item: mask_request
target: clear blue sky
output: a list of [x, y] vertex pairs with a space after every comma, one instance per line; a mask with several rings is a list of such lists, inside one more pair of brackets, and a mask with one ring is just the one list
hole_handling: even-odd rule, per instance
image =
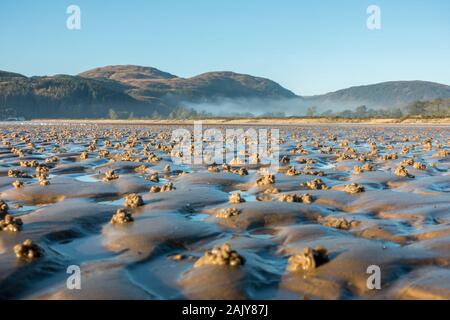
[[[393, 80], [425, 80], [450, 84], [450, 0], [273, 0], [38, 0], [0, 0], [0, 69], [30, 75], [75, 74], [94, 67], [113, 64], [135, 64], [155, 67], [180, 76], [187, 77], [208, 71], [228, 70], [271, 78], [298, 94], [318, 94], [351, 86]], [[66, 28], [66, 9], [71, 3], [81, 7], [82, 30], [72, 32]], [[382, 30], [371, 31], [366, 28], [366, 9], [371, 3], [381, 7]]]

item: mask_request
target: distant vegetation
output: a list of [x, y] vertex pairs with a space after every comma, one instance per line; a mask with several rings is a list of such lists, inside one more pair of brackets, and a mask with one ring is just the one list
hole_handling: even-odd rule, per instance
[[376, 109], [368, 108], [364, 105], [358, 107], [354, 110], [347, 109], [339, 112], [334, 112], [330, 109], [326, 111], [319, 113], [313, 108], [308, 108], [307, 115], [309, 117], [325, 117], [348, 118], [400, 118], [406, 115], [400, 108], [390, 109]]
[[110, 109], [114, 109], [118, 115], [133, 113], [139, 116], [144, 116], [150, 112], [157, 111], [162, 113], [166, 110], [164, 103], [156, 101], [151, 103], [137, 100], [123, 92], [123, 88], [114, 82], [103, 81], [71, 76], [35, 77], [11, 76], [13, 77], [0, 77], [0, 109], [2, 118], [15, 117], [25, 117], [26, 119], [39, 118], [101, 118], [107, 116]]
[[318, 112], [316, 106], [309, 107], [306, 112], [306, 116], [314, 118], [317, 117], [328, 117], [352, 119], [375, 118], [393, 118], [414, 117], [435, 118], [450, 117], [450, 99], [436, 99], [429, 101], [417, 101], [409, 104], [402, 108], [382, 108], [378, 109], [368, 108], [364, 105], [358, 107], [354, 110], [347, 109], [339, 112], [334, 112], [330, 109], [323, 112]]
[[366, 86], [354, 87], [323, 95], [308, 97], [297, 96], [273, 81], [264, 78], [230, 72], [211, 72], [188, 78], [182, 78], [154, 68], [126, 65], [124, 66], [111, 66], [93, 69], [76, 76], [62, 75], [34, 77], [27, 77], [16, 73], [0, 71], [0, 119], [21, 118], [31, 119], [36, 118], [109, 119], [191, 119], [220, 117], [237, 118], [261, 117], [266, 118], [280, 118], [293, 115], [311, 117], [359, 118], [398, 118], [411, 116], [436, 117], [444, 117], [449, 115], [450, 86], [422, 81], [405, 81], [389, 82]]
[[[318, 112], [316, 107], [312, 107], [308, 108], [305, 116], [311, 118], [325, 118], [348, 119], [391, 118], [396, 119], [412, 117], [437, 118], [450, 117], [450, 99], [438, 99], [430, 101], [420, 101], [412, 103], [404, 108], [386, 109], [374, 109], [364, 106], [360, 106], [353, 110], [346, 110], [339, 112], [333, 112], [331, 109], [324, 112]], [[287, 116], [282, 112], [272, 112], [256, 115], [247, 112], [243, 113], [233, 113], [227, 116], [218, 116], [204, 111], [199, 112], [191, 108], [181, 107], [177, 107], [167, 116], [162, 116], [156, 112], [151, 116], [142, 119], [204, 119], [227, 118], [286, 118]], [[116, 113], [110, 111], [110, 119], [119, 119]]]
[[369, 85], [348, 88], [318, 96], [304, 97], [305, 103], [310, 106], [318, 106], [322, 110], [330, 109], [335, 110], [343, 106], [354, 111], [356, 107], [364, 105], [369, 109], [391, 109], [402, 108], [417, 101], [431, 101], [439, 98], [446, 99], [450, 99], [450, 86], [437, 83], [422, 81], [392, 81]]
[[407, 106], [406, 111], [407, 115], [417, 116], [432, 117], [450, 117], [450, 99], [436, 99], [431, 101], [419, 101], [411, 104]]
[[181, 107], [185, 102], [198, 103], [215, 102], [221, 99], [253, 98], [268, 99], [275, 99], [296, 98], [295, 94], [276, 83], [268, 79], [230, 72], [212, 72], [203, 74], [190, 78], [181, 78], [153, 68], [134, 66], [109, 66], [88, 71], [76, 76], [63, 75], [36, 77], [27, 77], [15, 73], [0, 71], [0, 102], [1, 118], [15, 117], [36, 118], [114, 118], [119, 119], [159, 117], [170, 118], [177, 118], [203, 116], [208, 114]]

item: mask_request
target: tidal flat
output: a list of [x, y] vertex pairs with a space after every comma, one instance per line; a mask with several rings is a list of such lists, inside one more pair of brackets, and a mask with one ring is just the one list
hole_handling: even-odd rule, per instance
[[[249, 164], [239, 162], [196, 165], [179, 164], [174, 160], [182, 156], [173, 152], [172, 131], [178, 128], [192, 129], [192, 125], [165, 125], [85, 123], [25, 123], [20, 124], [0, 123], [0, 298], [5, 299], [450, 299], [450, 125], [407, 125], [381, 124], [368, 126], [360, 124], [282, 125], [280, 129], [278, 171], [269, 173], [264, 164]], [[68, 266], [80, 267], [80, 290], [67, 287]], [[378, 266], [381, 273], [379, 290], [368, 285], [370, 266]], [[234, 125], [217, 124], [218, 129], [223, 130]], [[267, 124], [250, 126], [272, 129]]]

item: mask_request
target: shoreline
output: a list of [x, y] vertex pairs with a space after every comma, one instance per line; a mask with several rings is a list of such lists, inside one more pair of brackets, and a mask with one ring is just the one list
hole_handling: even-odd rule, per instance
[[[193, 126], [72, 124], [59, 122], [2, 123], [2, 150], [0, 171], [0, 296], [9, 299], [45, 300], [127, 299], [248, 300], [295, 299], [306, 297], [312, 300], [427, 299], [450, 299], [449, 279], [450, 202], [449, 198], [450, 148], [450, 126], [424, 125], [407, 125], [315, 124], [286, 126], [270, 124], [265, 129], [278, 128], [280, 133], [274, 144], [260, 143], [267, 138], [223, 144], [216, 134], [213, 141], [205, 134], [194, 136], [193, 152], [202, 162], [185, 157], [170, 132], [181, 127], [190, 131]], [[216, 125], [220, 132], [237, 128], [243, 131], [262, 127]], [[264, 159], [274, 158], [277, 165], [271, 171]], [[371, 292], [369, 279], [382, 289]], [[82, 290], [74, 290], [77, 280]], [[377, 265], [382, 273], [373, 269]]]
[[36, 124], [40, 123], [57, 124], [96, 124], [119, 125], [192, 125], [196, 122], [201, 122], [205, 125], [283, 125], [287, 126], [298, 125], [450, 125], [450, 118], [441, 118], [419, 119], [415, 118], [403, 119], [395, 119], [391, 118], [379, 119], [341, 119], [319, 118], [310, 119], [308, 118], [288, 118], [284, 119], [278, 118], [244, 118], [240, 119], [188, 119], [184, 120], [174, 119], [152, 120], [151, 119], [135, 120], [87, 119], [35, 119], [23, 122]]

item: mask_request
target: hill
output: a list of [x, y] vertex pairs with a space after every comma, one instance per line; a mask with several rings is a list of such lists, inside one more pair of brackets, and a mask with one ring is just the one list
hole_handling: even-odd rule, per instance
[[143, 116], [151, 114], [156, 111], [161, 114], [170, 112], [164, 102], [157, 99], [150, 99], [146, 101], [140, 101], [125, 93], [126, 87], [116, 82], [90, 79], [74, 76], [62, 75], [47, 77], [34, 77], [28, 78], [24, 76], [0, 72], [0, 109], [2, 113], [2, 118], [14, 117], [37, 118], [99, 118], [107, 116], [110, 109], [114, 109], [119, 115], [124, 113], [128, 115], [132, 113], [136, 116]]
[[394, 81], [392, 82], [386, 82], [370, 85], [353, 87], [322, 95], [314, 96], [304, 97], [305, 101], [308, 105], [313, 105], [323, 110], [330, 109], [334, 111], [339, 111], [345, 109], [353, 110], [357, 107], [363, 105], [373, 109], [384, 108], [392, 109], [397, 108], [402, 108], [416, 101], [426, 101], [441, 98], [443, 99], [450, 98], [450, 86], [433, 82], [419, 81]]
[[230, 72], [210, 72], [189, 78], [181, 78], [154, 68], [127, 65], [125, 66], [110, 66], [98, 68], [81, 73], [79, 76], [87, 78], [100, 79], [109, 79], [114, 80], [131, 87], [127, 92], [134, 97], [141, 100], [146, 100], [149, 98], [160, 98], [175, 104], [187, 101], [191, 102], [208, 101], [214, 101], [221, 98], [259, 98], [263, 99], [268, 98], [279, 99], [296, 97], [295, 94], [276, 83], [268, 79]]

